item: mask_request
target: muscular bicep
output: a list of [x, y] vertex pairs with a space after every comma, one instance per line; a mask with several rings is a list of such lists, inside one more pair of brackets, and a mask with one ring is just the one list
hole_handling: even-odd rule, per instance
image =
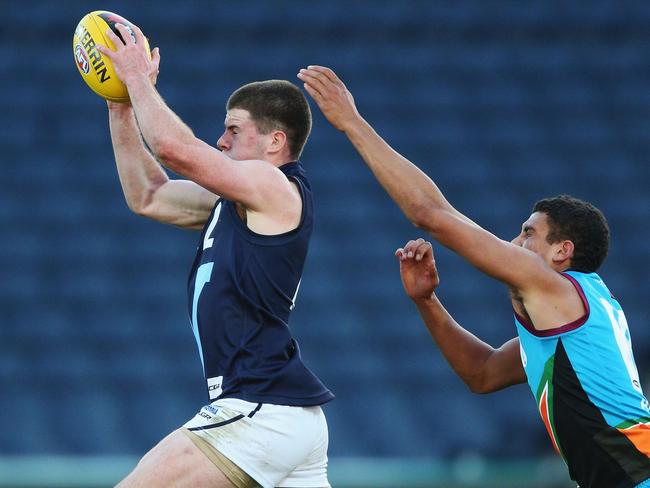
[[154, 191], [151, 196], [149, 201], [139, 213], [145, 216], [164, 223], [190, 229], [201, 229], [207, 220], [218, 197], [210, 191], [191, 181], [185, 180], [169, 180]]
[[294, 199], [294, 193], [288, 180], [280, 170], [271, 163], [258, 160], [249, 160], [235, 161], [198, 138], [188, 143], [170, 143], [158, 155], [164, 165], [223, 198], [243, 204], [249, 210], [261, 212], [274, 212], [287, 207], [287, 199]]
[[521, 359], [519, 338], [514, 338], [503, 344], [500, 348], [494, 350], [484, 363], [482, 373], [482, 382], [481, 393], [487, 393], [500, 390], [513, 385], [527, 382], [527, 377]]

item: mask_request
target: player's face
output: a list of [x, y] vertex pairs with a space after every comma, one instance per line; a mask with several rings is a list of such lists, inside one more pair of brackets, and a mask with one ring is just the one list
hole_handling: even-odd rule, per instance
[[224, 122], [225, 130], [217, 142], [217, 147], [223, 152], [232, 159], [240, 161], [245, 160], [259, 159], [264, 159], [266, 145], [268, 137], [259, 133], [256, 125], [247, 110], [239, 109], [233, 109], [228, 111]]
[[535, 212], [523, 223], [521, 233], [511, 242], [534, 252], [544, 258], [551, 265], [552, 259], [555, 249], [553, 244], [549, 244], [547, 239], [550, 229], [546, 214], [542, 212]]

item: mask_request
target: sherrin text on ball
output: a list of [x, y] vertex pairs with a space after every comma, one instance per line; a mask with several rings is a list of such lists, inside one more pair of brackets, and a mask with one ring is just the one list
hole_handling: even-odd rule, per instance
[[[108, 11], [93, 11], [83, 17], [75, 29], [72, 46], [74, 59], [78, 70], [82, 78], [94, 92], [105, 99], [117, 102], [129, 102], [129, 97], [127, 88], [117, 76], [111, 61], [96, 49], [96, 45], [103, 45], [115, 51], [115, 44], [104, 34], [109, 28], [122, 40], [121, 34], [114, 26], [118, 23], [125, 25], [131, 32], [133, 28], [131, 23], [119, 15]], [[145, 37], [145, 47], [151, 57], [150, 49], [148, 42]]]

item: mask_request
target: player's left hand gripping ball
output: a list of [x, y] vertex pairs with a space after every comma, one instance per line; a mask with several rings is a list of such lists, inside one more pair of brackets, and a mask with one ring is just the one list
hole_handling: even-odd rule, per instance
[[[133, 27], [131, 23], [119, 15], [106, 11], [93, 11], [82, 18], [75, 31], [73, 38], [73, 54], [78, 70], [86, 84], [97, 94], [105, 99], [117, 102], [129, 102], [129, 97], [127, 89], [123, 82], [117, 77], [111, 60], [96, 49], [96, 45], [103, 45], [115, 51], [115, 44], [104, 34], [109, 28], [122, 40], [121, 34], [115, 27], [116, 23], [123, 24], [132, 31]], [[145, 47], [151, 58], [150, 47], [145, 37]]]

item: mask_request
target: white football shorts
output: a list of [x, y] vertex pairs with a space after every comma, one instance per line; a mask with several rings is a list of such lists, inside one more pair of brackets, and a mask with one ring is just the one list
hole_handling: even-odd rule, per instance
[[302, 407], [255, 403], [231, 398], [217, 400], [202, 408], [197, 415], [183, 426], [183, 430], [192, 440], [238, 488], [247, 488], [260, 485], [264, 488], [282, 487], [305, 488], [330, 488], [327, 473], [328, 428], [324, 414], [319, 406]]

